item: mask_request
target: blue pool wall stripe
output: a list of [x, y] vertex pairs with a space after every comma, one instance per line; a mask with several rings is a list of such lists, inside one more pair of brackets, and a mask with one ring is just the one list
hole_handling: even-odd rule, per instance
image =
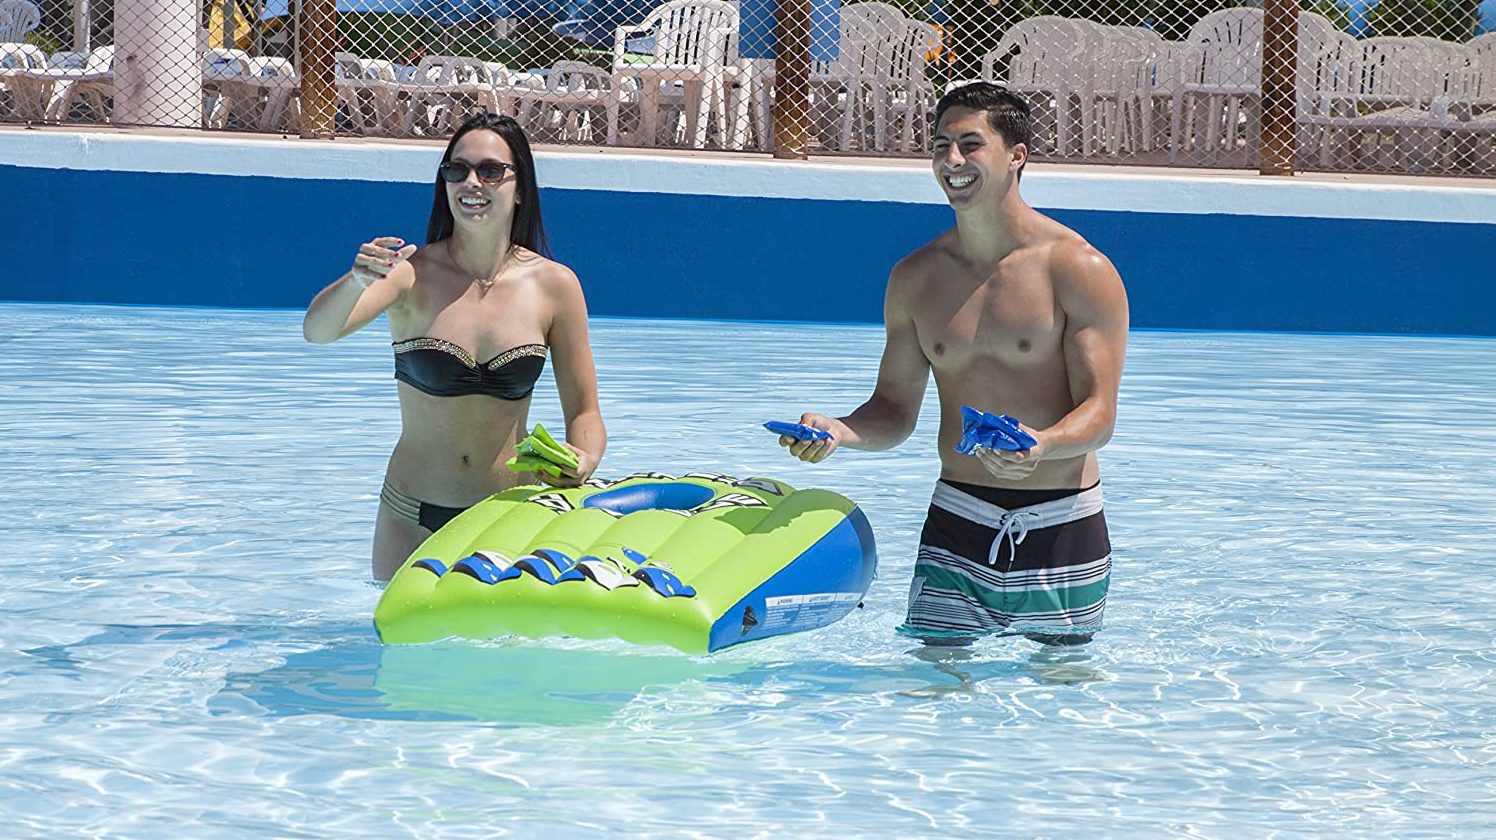
[[[0, 273], [0, 300], [296, 309], [345, 269], [359, 243], [381, 233], [421, 240], [439, 146], [351, 141], [322, 142], [20, 130], [0, 132], [0, 222], [11, 235], [8, 270]], [[1082, 233], [1114, 260], [1129, 288], [1134, 326], [1144, 328], [1496, 335], [1496, 184], [1344, 183], [1322, 178], [1270, 179], [1244, 174], [1065, 171], [1033, 167], [1022, 183], [1029, 201]], [[913, 161], [786, 163], [766, 159], [559, 151], [537, 157], [546, 219], [556, 254], [582, 277], [594, 315], [877, 323], [883, 284], [894, 261], [950, 226], [952, 217], [927, 167]]]

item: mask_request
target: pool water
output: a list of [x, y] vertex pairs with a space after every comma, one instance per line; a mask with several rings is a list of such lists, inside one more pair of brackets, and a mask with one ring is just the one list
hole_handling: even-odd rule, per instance
[[[915, 437], [890, 453], [843, 453], [816, 467], [791, 461], [756, 424], [811, 409], [849, 411], [871, 389], [883, 336], [877, 327], [597, 319], [593, 336], [611, 445], [600, 474], [703, 469], [830, 487], [860, 502], [876, 530], [881, 568], [864, 607], [833, 627], [696, 657], [608, 642], [506, 640], [382, 648], [372, 631], [368, 546], [384, 463], [399, 431], [387, 335], [381, 324], [325, 348], [302, 343], [295, 313], [0, 304], [0, 462], [5, 584], [0, 589], [0, 805], [6, 836], [442, 837], [509, 836], [893, 837], [1094, 836], [1476, 836], [1496, 830], [1496, 374], [1496, 340], [1146, 332], [1132, 336], [1116, 437], [1101, 456], [1116, 563], [1105, 631], [1091, 646], [1058, 652], [1015, 638], [929, 655], [898, 634], [917, 536], [936, 473], [933, 385]], [[548, 372], [531, 419], [562, 425]]]

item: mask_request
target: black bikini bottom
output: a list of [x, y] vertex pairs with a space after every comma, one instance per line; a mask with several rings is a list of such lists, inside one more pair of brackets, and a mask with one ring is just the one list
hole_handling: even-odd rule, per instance
[[381, 501], [398, 515], [434, 533], [468, 508], [462, 507], [448, 507], [420, 501], [396, 490], [386, 481], [381, 490]]

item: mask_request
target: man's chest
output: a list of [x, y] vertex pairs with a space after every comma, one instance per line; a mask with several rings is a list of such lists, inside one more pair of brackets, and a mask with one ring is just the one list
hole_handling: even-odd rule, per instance
[[1064, 326], [1062, 313], [1056, 303], [1051, 285], [1043, 280], [996, 278], [963, 295], [929, 294], [916, 312], [915, 321], [922, 348], [934, 367], [965, 367], [985, 361], [1013, 364], [1033, 363], [1057, 351]]

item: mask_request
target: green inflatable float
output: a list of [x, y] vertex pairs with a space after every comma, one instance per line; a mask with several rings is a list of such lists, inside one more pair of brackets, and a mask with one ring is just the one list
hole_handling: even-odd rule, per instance
[[876, 563], [874, 539], [866, 518], [852, 501], [824, 489], [797, 490], [781, 481], [697, 472], [678, 477], [644, 472], [613, 481], [594, 479], [575, 489], [523, 486], [500, 492], [467, 510], [425, 541], [390, 581], [375, 610], [374, 623], [384, 643], [421, 643], [454, 636], [480, 639], [506, 635], [618, 638], [637, 644], [666, 644], [689, 653], [705, 653], [743, 642], [826, 626], [857, 607], [873, 579]]

